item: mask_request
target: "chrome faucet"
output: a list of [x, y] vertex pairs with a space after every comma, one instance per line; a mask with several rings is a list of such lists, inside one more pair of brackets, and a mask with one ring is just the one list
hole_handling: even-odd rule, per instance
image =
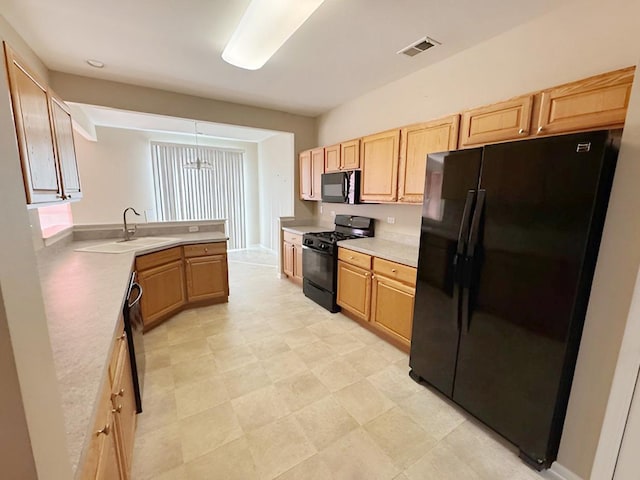
[[128, 227], [127, 222], [127, 213], [130, 209], [135, 215], [140, 216], [140, 215], [133, 207], [129, 207], [124, 210], [123, 214], [124, 232], [124, 242], [130, 241], [135, 234], [138, 227], [134, 224], [132, 229]]

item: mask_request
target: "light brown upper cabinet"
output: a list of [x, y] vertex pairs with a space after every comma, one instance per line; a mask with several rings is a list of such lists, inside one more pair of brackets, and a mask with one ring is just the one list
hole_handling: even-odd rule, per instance
[[337, 144], [325, 148], [325, 173], [339, 171], [341, 167], [340, 161], [341, 157], [340, 155], [341, 145]]
[[17, 138], [20, 154], [27, 201], [30, 204], [53, 202], [62, 199], [62, 191], [56, 158], [49, 108], [49, 100], [45, 83], [38, 78], [15, 54], [5, 42], [5, 48], [8, 70], [9, 81]]
[[533, 101], [533, 94], [519, 97], [506, 101], [470, 110], [463, 112], [460, 131], [460, 148], [509, 140], [526, 137], [530, 134], [530, 129]]
[[49, 90], [50, 106], [56, 150], [59, 162], [60, 174], [63, 196], [64, 199], [80, 199], [82, 194], [73, 135], [73, 128], [71, 114], [65, 103], [58, 97]]
[[561, 133], [599, 128], [609, 128], [622, 127], [624, 123], [634, 77], [635, 66], [599, 75], [543, 91], [540, 108], [540, 114], [536, 133], [541, 135]]
[[345, 170], [349, 170], [358, 169], [361, 167], [360, 158], [360, 139], [357, 139], [346, 142], [342, 142], [340, 145], [340, 161], [341, 169]]
[[320, 147], [312, 150], [308, 150], [300, 153], [299, 157], [300, 167], [300, 198], [304, 200], [312, 200], [321, 201], [321, 176], [324, 172], [325, 168], [325, 157], [324, 148]]
[[301, 152], [299, 155], [300, 175], [300, 199], [307, 199], [311, 196], [312, 192], [312, 173], [311, 154], [311, 150]]
[[401, 129], [401, 139], [398, 180], [398, 201], [404, 203], [411, 203], [422, 204], [426, 170], [426, 160], [429, 153], [453, 150], [457, 148], [460, 115], [453, 115], [439, 120], [409, 126]]
[[354, 140], [348, 141], [325, 148], [325, 173], [337, 172], [343, 170], [352, 170], [360, 168], [360, 139], [356, 139]]
[[361, 197], [361, 202], [395, 202], [397, 198], [400, 130], [396, 129], [364, 137], [361, 140]]

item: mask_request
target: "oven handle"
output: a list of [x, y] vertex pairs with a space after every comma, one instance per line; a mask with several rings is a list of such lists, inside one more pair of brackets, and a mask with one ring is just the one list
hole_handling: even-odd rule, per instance
[[303, 251], [306, 250], [310, 251], [310, 252], [319, 254], [321, 255], [332, 256], [332, 253], [327, 251], [324, 251], [309, 247], [305, 245], [303, 245]]

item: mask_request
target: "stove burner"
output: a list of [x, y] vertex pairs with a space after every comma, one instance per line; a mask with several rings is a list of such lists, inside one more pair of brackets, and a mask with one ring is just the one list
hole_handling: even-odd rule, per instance
[[356, 235], [348, 235], [340, 232], [332, 231], [326, 231], [328, 232], [323, 232], [309, 233], [305, 235], [312, 236], [324, 241], [332, 243], [336, 243], [339, 241], [350, 239], [361, 238]]

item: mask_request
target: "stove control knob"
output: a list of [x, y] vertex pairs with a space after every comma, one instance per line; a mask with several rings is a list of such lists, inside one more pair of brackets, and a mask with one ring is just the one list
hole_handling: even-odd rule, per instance
[[328, 245], [326, 244], [321, 244], [320, 247], [322, 250], [326, 250], [328, 249]]

